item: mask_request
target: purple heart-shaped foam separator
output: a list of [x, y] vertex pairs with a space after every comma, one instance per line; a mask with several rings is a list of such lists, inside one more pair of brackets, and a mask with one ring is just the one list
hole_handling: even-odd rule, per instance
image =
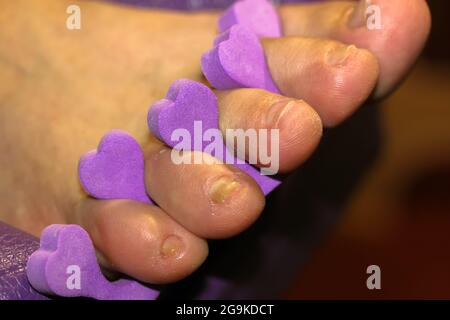
[[[208, 129], [218, 129], [218, 121], [217, 99], [213, 92], [206, 86], [194, 81], [187, 79], [180, 79], [173, 82], [168, 91], [165, 99], [160, 100], [153, 104], [150, 109], [148, 115], [148, 124], [151, 132], [157, 137], [171, 147], [175, 147], [178, 141], [172, 138], [172, 134], [176, 134], [176, 129], [183, 129], [190, 132], [192, 140], [192, 147], [195, 143], [194, 136], [195, 121], [201, 121], [202, 129], [201, 135]], [[194, 150], [203, 150], [206, 142], [202, 142], [201, 145], [195, 146]]]
[[30, 284], [37, 290], [47, 294], [65, 297], [88, 297], [101, 300], [155, 300], [160, 293], [136, 281], [122, 279], [112, 282], [108, 281], [102, 274], [97, 262], [93, 245], [86, 231], [78, 225], [61, 225], [55, 224], [45, 228], [41, 237], [40, 248], [31, 255], [27, 264], [27, 274]]
[[126, 132], [118, 130], [112, 130], [103, 137], [96, 150], [91, 151], [82, 156], [79, 162], [78, 169], [79, 178], [82, 185], [86, 192], [93, 197], [99, 199], [127, 199], [139, 201], [150, 204], [154, 204], [146, 192], [144, 178], [144, 158], [142, 150], [140, 146], [136, 140]]
[[274, 177], [266, 175], [262, 175], [258, 169], [231, 154], [230, 153], [223, 142], [222, 136], [220, 136], [223, 152], [215, 154], [217, 150], [208, 148], [211, 142], [205, 138], [210, 130], [214, 130], [218, 135], [222, 135], [219, 127], [217, 98], [211, 90], [206, 86], [200, 83], [186, 79], [181, 79], [174, 82], [167, 93], [166, 98], [156, 102], [149, 110], [148, 117], [148, 125], [151, 132], [166, 144], [176, 149], [203, 151], [219, 159], [220, 161], [230, 163], [228, 159], [232, 159], [232, 163], [252, 177], [258, 184], [261, 188], [264, 194], [268, 194], [282, 182]]
[[217, 89], [250, 88], [259, 88], [276, 93], [280, 93], [272, 78], [268, 68], [263, 48], [258, 37], [249, 29], [240, 25], [234, 25], [229, 29], [216, 37], [213, 48], [202, 56], [201, 61], [202, 71], [209, 82]]
[[280, 20], [275, 6], [269, 0], [244, 0], [240, 1], [237, 1], [227, 9], [219, 19], [218, 26], [219, 32], [223, 32], [230, 28], [234, 25], [238, 24], [246, 27], [253, 31], [258, 37], [280, 37], [282, 33]]

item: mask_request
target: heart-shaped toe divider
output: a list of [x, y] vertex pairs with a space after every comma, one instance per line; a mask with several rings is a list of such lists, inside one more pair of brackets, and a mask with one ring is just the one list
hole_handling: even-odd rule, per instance
[[276, 9], [270, 1], [266, 0], [243, 0], [241, 1], [237, 1], [227, 9], [219, 19], [218, 26], [219, 28], [219, 32], [224, 32], [234, 25], [238, 24], [246, 27], [253, 31], [258, 37], [280, 37], [282, 33], [280, 20]]
[[160, 293], [138, 282], [126, 279], [110, 282], [103, 276], [97, 263], [93, 245], [87, 233], [79, 225], [51, 225], [45, 228], [41, 237], [40, 248], [31, 255], [27, 264], [27, 276], [32, 286], [37, 290], [47, 294], [68, 297], [87, 297], [104, 300], [154, 300]]
[[213, 48], [202, 56], [201, 63], [203, 73], [208, 80], [215, 88], [222, 89], [229, 89], [243, 87], [264, 89], [269, 91], [278, 93], [279, 91], [273, 81], [268, 69], [263, 48], [256, 34], [246, 27], [239, 25], [234, 25], [229, 29], [216, 37]]
[[143, 153], [140, 146], [137, 141], [126, 132], [118, 130], [112, 130], [105, 135], [99, 144], [98, 149], [87, 153], [80, 159], [78, 169], [80, 181], [86, 192], [97, 199], [129, 199], [151, 204], [153, 203], [146, 192], [144, 180], [144, 160]]
[[259, 37], [282, 37], [282, 30], [280, 20], [276, 8], [269, 0], [243, 0], [234, 2], [219, 19], [218, 25], [220, 34], [216, 38], [212, 48], [202, 56], [202, 71], [210, 83], [217, 89], [250, 88], [259, 88], [276, 93], [280, 93], [271, 76]]
[[[258, 169], [231, 154], [225, 146], [219, 127], [218, 118], [218, 110], [217, 99], [213, 92], [206, 86], [200, 83], [186, 79], [181, 79], [174, 82], [170, 88], [165, 98], [155, 103], [150, 109], [148, 115], [148, 124], [150, 131], [168, 145], [178, 150], [190, 151], [192, 150], [205, 152], [219, 159], [220, 161], [233, 164], [251, 176], [260, 186], [264, 194], [267, 194], [279, 185], [280, 181], [271, 176], [262, 175]], [[211, 148], [211, 143], [216, 143], [216, 139], [220, 139], [221, 148]], [[214, 135], [213, 139], [206, 138]]]
[[[148, 124], [151, 132], [161, 140], [171, 147], [175, 147], [179, 141], [172, 139], [172, 134], [176, 134], [178, 129], [187, 130], [191, 136], [191, 145], [193, 150], [203, 150], [206, 144], [203, 141], [198, 147], [193, 134], [203, 134], [209, 129], [218, 129], [218, 120], [217, 99], [213, 92], [206, 86], [191, 80], [185, 79], [179, 79], [172, 84], [169, 89], [165, 99], [156, 102], [150, 109], [148, 116]], [[200, 121], [197, 125], [195, 121]]]

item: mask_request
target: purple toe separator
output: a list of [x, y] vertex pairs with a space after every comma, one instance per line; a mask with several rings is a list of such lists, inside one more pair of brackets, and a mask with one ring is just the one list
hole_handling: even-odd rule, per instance
[[[174, 82], [170, 88], [165, 99], [158, 101], [150, 109], [148, 115], [148, 125], [153, 134], [159, 137], [168, 145], [176, 149], [203, 151], [219, 159], [220, 161], [230, 163], [228, 159], [232, 159], [231, 163], [251, 176], [258, 184], [266, 196], [269, 193], [281, 183], [279, 180], [272, 176], [262, 175], [258, 169], [240, 159], [238, 159], [229, 153], [224, 143], [222, 141], [222, 154], [215, 154], [214, 149], [210, 151], [206, 148], [211, 143], [204, 138], [209, 129], [213, 129], [220, 134], [218, 119], [218, 112], [217, 99], [213, 92], [203, 84], [187, 79], [181, 79]], [[177, 132], [183, 133], [180, 129], [184, 131], [183, 137], [190, 137], [190, 141], [182, 141], [175, 139], [178, 137]]]
[[203, 55], [201, 59], [202, 70], [205, 76], [212, 85], [219, 89], [230, 89], [243, 87], [264, 89], [273, 92], [280, 93], [272, 78], [268, 68], [263, 48], [258, 37], [249, 28], [239, 25], [234, 25], [222, 34], [217, 36], [214, 47]]
[[34, 288], [44, 293], [66, 297], [87, 297], [104, 300], [153, 300], [158, 296], [159, 292], [145, 286], [138, 282], [126, 279], [110, 282], [104, 277], [97, 263], [94, 247], [86, 231], [77, 225], [51, 225], [45, 228], [41, 237], [40, 248], [31, 255], [28, 261], [27, 268], [28, 279]]
[[213, 86], [218, 89], [228, 89], [244, 87], [264, 89], [271, 92], [280, 93], [271, 76], [259, 37], [280, 37], [282, 33], [279, 18], [275, 7], [268, 0], [244, 0], [235, 2], [219, 19], [219, 29], [221, 33], [214, 40], [213, 48], [202, 56], [201, 64], [204, 75]]
[[95, 198], [100, 199], [127, 199], [139, 201], [150, 204], [154, 203], [146, 193], [144, 178], [144, 158], [142, 150], [140, 146], [136, 140], [126, 132], [118, 130], [112, 130], [104, 136], [99, 144], [98, 149], [87, 153], [80, 159], [78, 167], [79, 178], [82, 185], [86, 192]]
[[219, 32], [223, 32], [228, 29], [237, 24], [250, 28], [258, 37], [280, 37], [282, 34], [280, 20], [275, 7], [269, 0], [243, 0], [241, 1], [237, 1], [227, 9], [219, 19], [218, 24]]

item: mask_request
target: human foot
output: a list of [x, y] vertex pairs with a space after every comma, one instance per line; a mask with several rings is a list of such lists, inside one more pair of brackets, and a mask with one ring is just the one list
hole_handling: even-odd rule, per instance
[[[137, 10], [98, 3], [80, 3], [84, 25], [80, 31], [65, 30], [66, 2], [18, 1], [7, 4], [2, 12], [0, 39], [11, 44], [3, 53], [1, 100], [0, 128], [2, 135], [0, 165], [11, 170], [3, 171], [0, 184], [3, 220], [38, 235], [44, 226], [53, 223], [81, 223], [90, 234], [100, 254], [101, 261], [110, 268], [150, 283], [171, 282], [187, 276], [203, 262], [208, 251], [205, 239], [225, 237], [239, 233], [256, 220], [264, 205], [264, 198], [255, 182], [232, 167], [220, 164], [209, 166], [174, 165], [170, 158], [169, 149], [148, 135], [145, 122], [148, 104], [162, 98], [173, 80], [184, 77], [200, 80], [199, 59], [213, 41], [217, 14], [188, 15]], [[273, 78], [284, 96], [257, 89], [240, 89], [217, 92], [221, 128], [280, 128], [280, 171], [287, 172], [298, 166], [312, 153], [320, 138], [322, 125], [335, 125], [345, 119], [370, 95], [372, 88], [376, 87], [376, 96], [386, 94], [408, 69], [422, 46], [429, 28], [429, 17], [425, 2], [418, 0], [411, 6], [402, 5], [394, 6], [380, 0], [377, 4], [388, 9], [384, 16], [407, 29], [395, 43], [380, 41], [398, 34], [391, 28], [368, 32], [364, 28], [342, 38], [335, 36], [344, 25], [339, 23], [355, 3], [345, 2], [323, 4], [321, 10], [313, 11], [314, 5], [289, 6], [279, 8], [286, 35], [330, 37], [370, 49], [378, 60], [369, 52], [328, 40], [293, 38], [262, 40]], [[124, 129], [139, 139], [145, 149], [147, 189], [161, 207], [125, 200], [98, 201], [88, 198], [81, 192], [76, 175], [77, 162], [80, 155], [96, 146], [99, 138], [111, 128]], [[394, 66], [383, 60], [387, 45], [411, 48], [406, 58], [397, 58]], [[409, 24], [406, 18], [416, 17], [415, 24]], [[343, 52], [349, 62], [341, 64]], [[6, 19], [14, 15], [18, 16], [12, 22]], [[219, 184], [205, 189], [215, 181]]]

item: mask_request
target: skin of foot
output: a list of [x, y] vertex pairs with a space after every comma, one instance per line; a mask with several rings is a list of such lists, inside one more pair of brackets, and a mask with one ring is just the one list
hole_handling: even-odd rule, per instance
[[[197, 269], [208, 256], [207, 239], [231, 237], [245, 230], [257, 220], [265, 205], [264, 197], [253, 180], [233, 167], [222, 164], [210, 165], [175, 165], [170, 160], [170, 149], [148, 133], [146, 121], [148, 106], [164, 97], [169, 86], [176, 79], [187, 78], [207, 83], [201, 74], [199, 61], [202, 54], [211, 47], [216, 31], [217, 12], [188, 13], [138, 9], [109, 3], [41, 0], [2, 0], [0, 15], [0, 43], [5, 44], [0, 51], [0, 182], [0, 220], [38, 236], [45, 226], [56, 223], [79, 223], [88, 231], [98, 251], [99, 260], [105, 267], [151, 283], [167, 283], [182, 279]], [[218, 98], [221, 128], [278, 128], [280, 132], [280, 171], [288, 174], [311, 156], [320, 141], [323, 128], [338, 126], [368, 99], [380, 99], [392, 91], [406, 75], [421, 51], [429, 32], [431, 20], [425, 0], [373, 0], [382, 9], [383, 30], [367, 31], [361, 3], [351, 1], [283, 6], [279, 7], [285, 38], [261, 39], [270, 71], [282, 94], [278, 95], [256, 89], [240, 89], [215, 92]], [[94, 149], [105, 132], [114, 128], [126, 130], [143, 145], [146, 162], [146, 183], [148, 192], [160, 207], [125, 200], [100, 201], [89, 198], [80, 187], [77, 174], [78, 158], [87, 151]], [[67, 7], [76, 3], [81, 9], [81, 30], [66, 29]], [[271, 209], [276, 211], [277, 203], [271, 203]]]

